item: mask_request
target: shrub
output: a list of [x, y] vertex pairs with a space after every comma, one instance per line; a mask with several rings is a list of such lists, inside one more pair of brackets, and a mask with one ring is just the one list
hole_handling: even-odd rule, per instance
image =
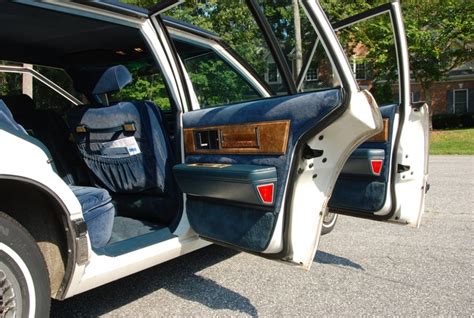
[[442, 129], [465, 128], [474, 128], [474, 114], [440, 114], [432, 116], [432, 121], [433, 129]]

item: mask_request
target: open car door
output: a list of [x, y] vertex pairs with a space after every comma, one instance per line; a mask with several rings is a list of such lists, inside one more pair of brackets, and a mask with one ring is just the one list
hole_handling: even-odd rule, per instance
[[[297, 93], [295, 84], [278, 43], [256, 1], [247, 1], [248, 6], [263, 33], [288, 92], [287, 96], [282, 96], [226, 105], [222, 107], [194, 110], [189, 105], [183, 109], [182, 124], [183, 163], [174, 167], [174, 175], [185, 196], [185, 218], [195, 232], [203, 238], [222, 245], [270, 258], [281, 260], [309, 268], [312, 264], [320, 236], [322, 219], [338, 176], [351, 153], [363, 142], [383, 130], [383, 122], [379, 108], [369, 92], [360, 90], [332, 27], [318, 3], [314, 1], [302, 2], [331, 63], [338, 83], [334, 88], [305, 93]], [[162, 43], [170, 43], [159, 15], [151, 15]], [[176, 75], [184, 71], [177, 55], [170, 50], [168, 58], [174, 61]], [[181, 81], [182, 86], [192, 91], [189, 81]], [[403, 55], [407, 55], [405, 44]]]
[[396, 58], [398, 75], [398, 103], [389, 103], [380, 107], [384, 127], [382, 132], [363, 143], [351, 156], [345, 165], [339, 177], [329, 205], [330, 212], [362, 217], [378, 220], [385, 220], [419, 227], [424, 206], [425, 194], [427, 190], [428, 160], [428, 126], [429, 116], [427, 105], [422, 102], [413, 103], [411, 99], [409, 66], [406, 40], [400, 6], [399, 2], [391, 2], [336, 23], [333, 27], [338, 33], [346, 29], [359, 26], [366, 21], [375, 18], [380, 23], [385, 20], [392, 28], [394, 49]]

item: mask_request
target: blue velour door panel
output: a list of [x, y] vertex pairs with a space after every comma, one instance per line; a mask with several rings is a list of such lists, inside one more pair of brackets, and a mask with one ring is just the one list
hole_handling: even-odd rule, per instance
[[238, 202], [263, 207], [272, 206], [273, 202], [268, 203], [264, 202], [257, 191], [257, 187], [267, 184], [277, 185], [276, 171], [275, 167], [236, 164], [232, 165], [219, 165], [179, 164], [174, 166], [173, 172], [179, 187], [185, 193], [203, 198], [216, 199]]
[[276, 169], [276, 183], [273, 207], [263, 209], [240, 202], [221, 201], [205, 199], [198, 196], [188, 196], [186, 207], [189, 221], [193, 229], [202, 236], [251, 251], [260, 252], [266, 249], [273, 233], [278, 214], [282, 208], [282, 201], [289, 173], [291, 156], [299, 139], [307, 132], [315, 127], [330, 114], [343, 105], [340, 89], [327, 90], [283, 97], [271, 98], [190, 112], [183, 115], [183, 128], [195, 128], [263, 122], [281, 120], [290, 120], [290, 129], [286, 154], [278, 155], [248, 154], [207, 154], [185, 155], [186, 164], [199, 163], [216, 163], [238, 165], [247, 165], [272, 167]]
[[[389, 126], [387, 142], [365, 142], [355, 150], [346, 163], [336, 183], [329, 205], [330, 209], [354, 211], [371, 214], [378, 211], [384, 206], [387, 193], [389, 186], [390, 160], [392, 153], [391, 149], [394, 138], [393, 133], [395, 115], [398, 109], [398, 105], [387, 105], [380, 107], [382, 117], [389, 120]], [[378, 160], [383, 159], [380, 175], [375, 175], [371, 169], [370, 160]]]

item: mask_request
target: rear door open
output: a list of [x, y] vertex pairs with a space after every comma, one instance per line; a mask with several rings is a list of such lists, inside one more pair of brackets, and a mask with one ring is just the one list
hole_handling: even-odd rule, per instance
[[[365, 74], [356, 73], [361, 69], [357, 63], [368, 63], [359, 59], [368, 49], [362, 41], [352, 45], [352, 64], [354, 74], [361, 84], [372, 85], [370, 89], [380, 96], [378, 101], [383, 119], [383, 130], [365, 142], [353, 152], [344, 166], [336, 184], [329, 206], [331, 212], [379, 220], [385, 220], [417, 227], [420, 223], [424, 205], [428, 171], [428, 123], [429, 117], [427, 105], [422, 102], [411, 101], [409, 58], [400, 3], [394, 1], [333, 24], [335, 30], [342, 42], [357, 41], [357, 31], [366, 28], [366, 42], [377, 41], [387, 41], [390, 36], [394, 39], [388, 45], [372, 44], [376, 47], [387, 48], [387, 56], [375, 52], [392, 63], [387, 68], [394, 67], [394, 80], [390, 82], [388, 73], [378, 81], [365, 81]], [[386, 29], [389, 34], [374, 40], [367, 23], [372, 23], [372, 30], [376, 27]], [[389, 89], [395, 96], [391, 102], [376, 90], [382, 86]], [[393, 45], [393, 53], [390, 54], [389, 45]], [[377, 76], [372, 74], [372, 78]]]
[[[321, 231], [322, 218], [338, 175], [350, 154], [365, 140], [382, 129], [382, 122], [379, 110], [369, 92], [359, 90], [332, 28], [320, 6], [312, 1], [309, 10], [319, 18], [313, 19], [313, 26], [325, 47], [329, 65], [334, 73], [334, 86], [306, 93], [298, 93], [288, 65], [268, 22], [256, 1], [247, 1], [247, 5], [269, 47], [285, 91], [274, 97], [226, 104], [225, 106], [200, 109], [186, 108], [182, 116], [184, 163], [174, 166], [174, 175], [185, 196], [186, 217], [193, 230], [203, 238], [219, 244], [265, 257], [289, 262], [309, 268], [313, 261]], [[157, 14], [150, 16], [157, 30], [164, 30], [164, 23]], [[175, 52], [170, 52], [170, 58], [174, 59], [176, 68], [185, 71]], [[164, 31], [159, 36], [162, 43], [171, 42]], [[187, 89], [193, 89], [186, 80]]]

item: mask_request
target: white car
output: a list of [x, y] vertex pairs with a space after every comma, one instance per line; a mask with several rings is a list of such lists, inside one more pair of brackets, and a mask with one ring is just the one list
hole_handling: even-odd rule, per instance
[[[51, 2], [17, 1], [0, 3], [0, 60], [18, 62], [0, 66], [0, 73], [30, 74], [39, 85], [33, 98], [12, 90], [0, 98], [0, 314], [6, 317], [48, 317], [50, 298], [64, 299], [214, 243], [306, 268], [313, 263], [325, 215], [332, 213], [403, 224], [417, 227], [420, 223], [427, 183], [428, 117], [427, 105], [410, 103], [408, 55], [400, 4], [395, 1], [331, 26], [317, 1], [300, 1], [317, 37], [315, 49], [319, 44], [327, 56], [333, 81], [323, 89], [303, 90], [302, 79], [294, 81], [289, 66], [265, 16], [255, 1], [247, 1], [249, 12], [261, 30], [276, 70], [273, 83], [279, 85], [278, 94], [244, 61], [221, 41], [218, 35], [160, 15], [175, 5], [176, 1], [161, 1], [153, 9], [145, 10], [113, 1], [75, 2]], [[383, 14], [388, 15], [393, 25], [398, 65], [399, 103], [379, 107], [369, 91], [360, 89], [334, 30]], [[209, 91], [210, 81], [226, 83], [219, 91]], [[217, 72], [207, 73], [202, 63], [219, 67]], [[313, 57], [309, 57], [302, 68], [306, 73]], [[57, 85], [69, 81], [69, 88]], [[37, 65], [32, 70], [23, 63]]]

